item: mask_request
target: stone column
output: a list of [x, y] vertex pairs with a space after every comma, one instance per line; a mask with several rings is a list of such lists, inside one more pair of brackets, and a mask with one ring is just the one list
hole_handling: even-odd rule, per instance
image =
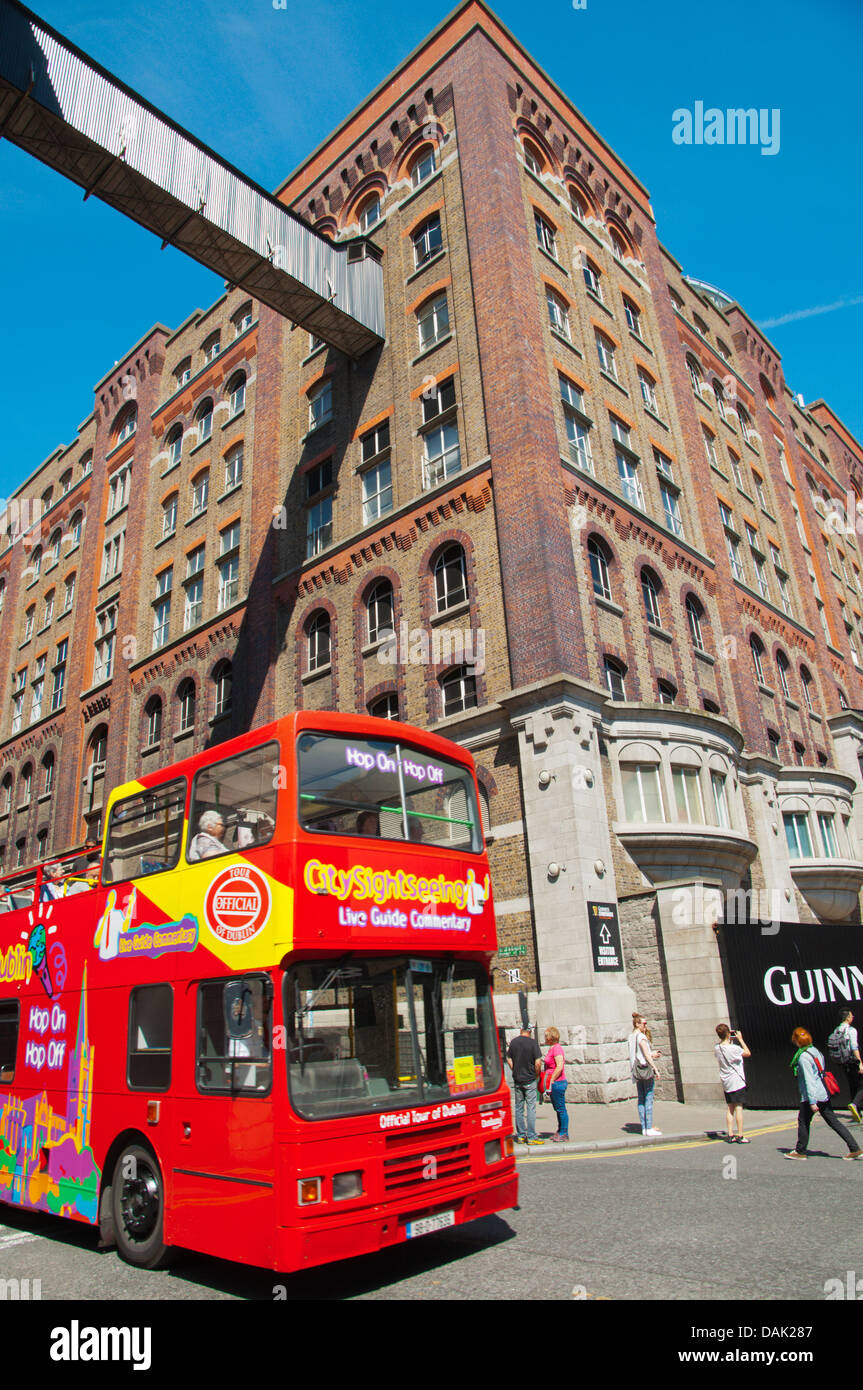
[[633, 1093], [626, 1040], [636, 999], [623, 971], [604, 974], [594, 971], [587, 902], [616, 903], [616, 889], [602, 769], [597, 734], [606, 693], [589, 684], [564, 675], [513, 691], [501, 701], [518, 733], [527, 846], [537, 942], [540, 992], [529, 1004], [541, 1031], [550, 1024], [559, 1029], [568, 1064], [569, 1100], [601, 1102], [630, 1098]]
[[721, 1103], [718, 1071], [714, 1054], [716, 1023], [728, 1020], [729, 1011], [715, 930], [711, 924], [718, 914], [724, 886], [720, 878], [714, 881], [699, 879], [688, 884], [679, 880], [655, 884], [655, 892], [670, 1005], [670, 1018], [682, 1101]]

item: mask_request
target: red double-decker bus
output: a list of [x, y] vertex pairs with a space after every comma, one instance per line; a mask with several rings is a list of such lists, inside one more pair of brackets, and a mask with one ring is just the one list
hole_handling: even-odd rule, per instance
[[176, 1246], [286, 1272], [371, 1251], [510, 1207], [517, 1199], [508, 1089], [503, 1078], [489, 979], [495, 924], [472, 759], [462, 748], [416, 728], [364, 717], [304, 711], [113, 790], [107, 806], [99, 878], [83, 860], [7, 880], [0, 915], [0, 1200], [96, 1224], [129, 1263], [155, 1269]]

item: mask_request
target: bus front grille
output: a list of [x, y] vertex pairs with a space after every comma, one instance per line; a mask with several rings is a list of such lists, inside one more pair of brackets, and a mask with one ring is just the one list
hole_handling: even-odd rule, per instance
[[470, 1169], [468, 1143], [462, 1143], [443, 1148], [391, 1158], [384, 1160], [384, 1184], [386, 1193], [395, 1193], [417, 1188], [426, 1188], [431, 1184], [449, 1181], [469, 1175]]

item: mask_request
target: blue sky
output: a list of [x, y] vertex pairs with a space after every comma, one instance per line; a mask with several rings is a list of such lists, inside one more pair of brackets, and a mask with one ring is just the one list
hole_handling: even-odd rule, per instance
[[[863, 331], [863, 276], [858, 263], [863, 192], [859, 55], [863, 49], [863, 4], [856, 0], [725, 0], [717, 6], [694, 6], [690, 0], [593, 0], [577, 11], [570, 0], [496, 0], [499, 17], [650, 190], [661, 238], [686, 271], [725, 288], [761, 324], [782, 356], [788, 383], [808, 400], [823, 396], [862, 441], [863, 407], [856, 356]], [[406, 7], [403, 0], [289, 0], [282, 11], [267, 0], [156, 0], [36, 0], [35, 11], [124, 81], [266, 187], [274, 188], [454, 7], [447, 0]], [[5, 331], [0, 346], [6, 401], [0, 492], [5, 495], [62, 442], [68, 442], [92, 408], [92, 386], [155, 321], [174, 327], [222, 292], [216, 277], [108, 208], [7, 143], [0, 141], [0, 239]], [[672, 112], [700, 101], [706, 106], [780, 109], [780, 152], [765, 157], [757, 147], [676, 145], [672, 140]]]

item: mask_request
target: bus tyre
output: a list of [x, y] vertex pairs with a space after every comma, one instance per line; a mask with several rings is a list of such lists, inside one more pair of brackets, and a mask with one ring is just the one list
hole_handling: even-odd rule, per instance
[[163, 1243], [164, 1199], [163, 1183], [158, 1163], [150, 1151], [139, 1145], [130, 1145], [120, 1155], [115, 1166], [111, 1189], [113, 1225], [118, 1251], [125, 1262], [141, 1268], [156, 1269], [167, 1265], [172, 1251]]

